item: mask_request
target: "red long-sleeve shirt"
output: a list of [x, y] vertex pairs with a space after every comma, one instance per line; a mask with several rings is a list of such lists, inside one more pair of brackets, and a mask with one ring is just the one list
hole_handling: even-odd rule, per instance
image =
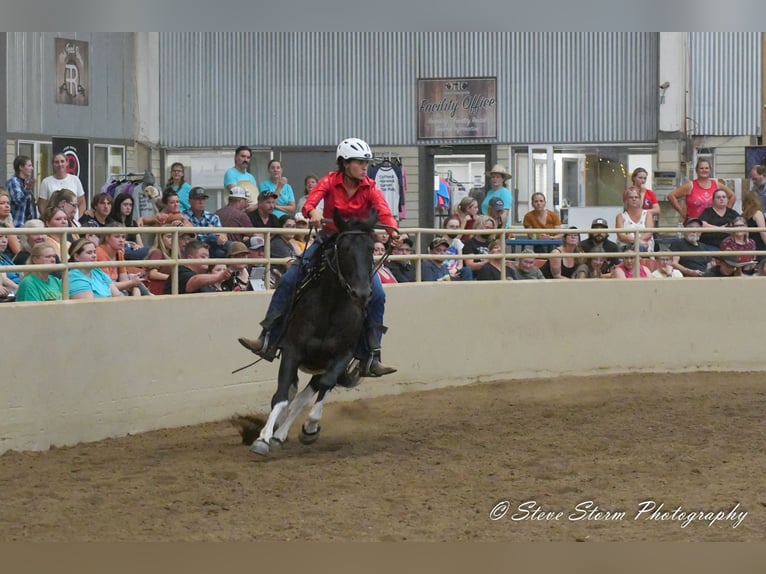
[[359, 218], [364, 219], [368, 218], [371, 209], [375, 209], [381, 224], [395, 228], [399, 228], [382, 193], [371, 178], [365, 176], [353, 195], [349, 196], [343, 183], [343, 174], [336, 171], [329, 173], [320, 180], [310, 193], [302, 209], [302, 214], [308, 218], [311, 211], [316, 208], [319, 202], [324, 200], [323, 217], [330, 220], [326, 224], [326, 228], [337, 231], [332, 221], [334, 212], [338, 210], [343, 219]]

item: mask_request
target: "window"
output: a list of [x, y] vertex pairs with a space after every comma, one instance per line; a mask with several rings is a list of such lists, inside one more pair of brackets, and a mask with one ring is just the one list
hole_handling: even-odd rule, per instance
[[120, 146], [93, 144], [93, 157], [92, 180], [91, 186], [92, 190], [92, 194], [97, 194], [103, 185], [107, 183], [114, 174], [126, 173], [125, 164], [125, 146]]

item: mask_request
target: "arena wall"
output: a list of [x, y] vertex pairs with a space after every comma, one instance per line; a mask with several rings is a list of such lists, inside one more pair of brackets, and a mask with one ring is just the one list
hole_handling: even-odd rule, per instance
[[[766, 360], [758, 349], [763, 327], [753, 313], [764, 285], [758, 278], [739, 279], [507, 282], [400, 285], [388, 287], [387, 322], [391, 329], [384, 342], [384, 360], [399, 367], [399, 373], [380, 379], [366, 379], [357, 389], [339, 389], [330, 396], [335, 401], [494, 380], [628, 372], [733, 371], [765, 370]], [[267, 292], [27, 304], [2, 305], [5, 339], [0, 386], [0, 450], [39, 450], [153, 430], [225, 419], [235, 413], [267, 412], [275, 386], [277, 365], [262, 363], [234, 375], [230, 372], [256, 358], [236, 343], [238, 335], [256, 335], [270, 296]]]

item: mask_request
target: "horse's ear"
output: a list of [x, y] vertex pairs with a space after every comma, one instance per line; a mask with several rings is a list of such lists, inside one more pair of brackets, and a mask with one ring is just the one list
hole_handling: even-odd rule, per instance
[[339, 210], [335, 209], [333, 212], [333, 220], [338, 231], [341, 232], [345, 229], [347, 223], [340, 214]]

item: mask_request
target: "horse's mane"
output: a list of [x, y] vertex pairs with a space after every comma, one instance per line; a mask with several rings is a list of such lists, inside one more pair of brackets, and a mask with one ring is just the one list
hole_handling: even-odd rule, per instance
[[367, 219], [351, 218], [353, 219], [346, 220], [343, 226], [343, 231], [360, 231], [372, 233], [374, 230], [374, 225], [373, 221]]

